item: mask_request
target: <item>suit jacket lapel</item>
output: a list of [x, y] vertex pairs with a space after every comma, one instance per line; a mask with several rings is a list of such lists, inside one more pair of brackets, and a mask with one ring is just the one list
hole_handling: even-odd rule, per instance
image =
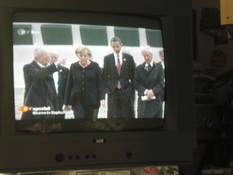
[[124, 53], [122, 53], [122, 58], [121, 62], [122, 60], [121, 66], [122, 66], [121, 68], [121, 72], [123, 72], [125, 68], [124, 68], [126, 64], [127, 60], [127, 57], [126, 59]]
[[32, 66], [33, 64], [37, 69], [41, 69], [41, 67], [36, 63], [37, 62], [33, 60], [32, 62]]
[[112, 65], [114, 72], [114, 73], [118, 74], [117, 71], [117, 67], [116, 66], [114, 54], [113, 53], [111, 59], [112, 57], [110, 65], [111, 64]]

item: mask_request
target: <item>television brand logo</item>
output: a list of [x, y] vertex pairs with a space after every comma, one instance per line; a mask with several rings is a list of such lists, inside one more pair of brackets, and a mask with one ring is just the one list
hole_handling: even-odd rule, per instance
[[106, 143], [106, 139], [102, 138], [97, 138], [93, 140], [93, 143], [96, 144], [102, 144]]

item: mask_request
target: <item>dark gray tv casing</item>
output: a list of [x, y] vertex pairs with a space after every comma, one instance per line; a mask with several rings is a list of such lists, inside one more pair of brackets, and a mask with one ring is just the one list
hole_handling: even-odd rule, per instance
[[[0, 108], [0, 172], [17, 172], [21, 171], [54, 170], [84, 168], [100, 168], [145, 165], [177, 165], [185, 163], [191, 163], [193, 158], [193, 149], [196, 143], [194, 112], [194, 93], [192, 73], [193, 52], [192, 31], [192, 15], [191, 0], [146, 0], [142, 1], [122, 0], [115, 1], [111, 0], [101, 0], [97, 1], [89, 0], [38, 0], [0, 0]], [[83, 22], [96, 24], [100, 23], [113, 25], [120, 24], [147, 26], [153, 26], [153, 21], [160, 19], [162, 28], [164, 47], [167, 60], [166, 81], [166, 116], [163, 130], [108, 132], [80, 132], [58, 133], [32, 134], [17, 133], [15, 128], [14, 105], [13, 58], [13, 47], [12, 24], [14, 20], [24, 20], [38, 21], [41, 20], [57, 22], [63, 21], [76, 22], [79, 20]]]

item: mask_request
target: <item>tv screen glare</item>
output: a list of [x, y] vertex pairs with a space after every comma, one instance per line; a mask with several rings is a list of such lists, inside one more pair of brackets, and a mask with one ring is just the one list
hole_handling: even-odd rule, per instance
[[[112, 5], [106, 1], [97, 3], [82, 1], [78, 4], [74, 1], [64, 6], [63, 1], [59, 0], [54, 4], [39, 2], [34, 3], [26, 0], [26, 5], [14, 0], [4, 3], [0, 2], [0, 35], [2, 39], [0, 49], [1, 62], [0, 77], [1, 82], [0, 139], [0, 171], [8, 172], [86, 168], [103, 168], [153, 164], [154, 165], [172, 165], [192, 162], [192, 150], [195, 145], [195, 136], [192, 71], [192, 27], [191, 22], [192, 16], [190, 3], [178, 1], [174, 3], [154, 1], [150, 1], [157, 10], [148, 5], [147, 11], [138, 4], [135, 4], [134, 8], [129, 8], [130, 1], [120, 1], [123, 6], [112, 9]], [[67, 82], [63, 83], [66, 88], [64, 96], [67, 96], [69, 81], [71, 82], [72, 69], [74, 65], [78, 65], [77, 48], [87, 48], [88, 59], [90, 64], [97, 69], [98, 79], [103, 80], [103, 84], [98, 89], [103, 92], [105, 99], [104, 105], [98, 104], [93, 111], [96, 117], [76, 118], [73, 110], [63, 110], [66, 102], [62, 101], [62, 109], [53, 109], [54, 103], [47, 105], [36, 103], [29, 105], [24, 102], [29, 98], [33, 99], [38, 98], [42, 101], [47, 99], [42, 96], [44, 88], [40, 88], [40, 84], [48, 89], [52, 87], [43, 81], [50, 78], [55, 94], [57, 87], [53, 84], [61, 72], [60, 63], [68, 70]], [[127, 71], [133, 69], [126, 75], [132, 77], [122, 82], [131, 85], [134, 91], [130, 92], [130, 101], [127, 105], [132, 107], [131, 115], [125, 117], [121, 115], [113, 118], [108, 112], [109, 94], [104, 77], [110, 78], [104, 74], [106, 61], [105, 56], [114, 52], [111, 46], [111, 38], [118, 36], [122, 42], [122, 62], [127, 62], [127, 70], [122, 65], [121, 69]], [[139, 96], [138, 82], [134, 78], [147, 71], [142, 52], [146, 48], [152, 51], [153, 66], [161, 75], [160, 80], [161, 86], [155, 90], [162, 90], [161, 113], [160, 117], [149, 117], [138, 114], [138, 109], [142, 104], [137, 101], [144, 101], [144, 94]], [[45, 66], [35, 61], [36, 49], [57, 53], [61, 62], [49, 63]], [[33, 96], [26, 96], [34, 88], [38, 90]], [[32, 83], [36, 78], [42, 80], [37, 85]], [[124, 107], [116, 112], [128, 111], [128, 107]], [[160, 53], [164, 53], [164, 65], [160, 57]], [[29, 114], [29, 119], [22, 118], [25, 113]], [[158, 101], [156, 94], [150, 101]], [[118, 68], [113, 64], [111, 71]], [[32, 75], [34, 69], [39, 72]], [[57, 74], [48, 73], [48, 71], [57, 72]], [[150, 77], [145, 76], [141, 81]], [[98, 88], [91, 88], [92, 92]], [[172, 10], [175, 6], [178, 10]], [[37, 70], [42, 69], [42, 73]], [[157, 107], [151, 108], [152, 111]]]

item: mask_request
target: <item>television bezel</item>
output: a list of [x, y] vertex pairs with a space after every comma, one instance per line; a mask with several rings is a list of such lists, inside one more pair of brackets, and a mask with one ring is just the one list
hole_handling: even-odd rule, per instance
[[[191, 2], [183, 0], [172, 2], [168, 0], [164, 1], [158, 1], [149, 0], [149, 3], [142, 7], [140, 3], [134, 4], [133, 8], [130, 9], [131, 1], [120, 1], [121, 7], [111, 8], [115, 3], [112, 1], [104, 1], [96, 3], [84, 0], [78, 3], [73, 1], [65, 6], [62, 0], [58, 0], [55, 4], [43, 1], [33, 2], [26, 0], [19, 2], [16, 0], [11, 0], [7, 2], [0, 2], [0, 22], [1, 26], [0, 31], [1, 40], [0, 55], [3, 59], [1, 59], [0, 80], [6, 83], [1, 83], [1, 100], [0, 123], [1, 127], [0, 138], [0, 171], [6, 172], [65, 169], [84, 168], [95, 168], [140, 165], [158, 164], [179, 164], [192, 162], [192, 150], [195, 144], [194, 102], [193, 97], [192, 64], [192, 29], [191, 18], [192, 20]], [[18, 13], [35, 14], [27, 16], [33, 20], [38, 19], [42, 20], [43, 13], [49, 22], [53, 17], [47, 14], [57, 13], [54, 21], [69, 17], [68, 13], [80, 15], [84, 14], [84, 22], [88, 23], [89, 15], [100, 23], [104, 22], [102, 18], [95, 18], [96, 15], [105, 16], [120, 16], [124, 17], [148, 19], [148, 21], [159, 18], [161, 20], [164, 37], [164, 47], [166, 56], [169, 60], [166, 65], [167, 70], [166, 89], [167, 118], [169, 119], [166, 123], [163, 130], [159, 131], [157, 130], [124, 132], [58, 133], [34, 134], [16, 134], [14, 112], [13, 73], [12, 22], [17, 18], [13, 17]], [[128, 24], [126, 18], [117, 18], [123, 23]], [[113, 25], [117, 22], [109, 19], [108, 22], [112, 21]], [[70, 18], [71, 22], [76, 19]], [[149, 27], [149, 23], [144, 25]]]

